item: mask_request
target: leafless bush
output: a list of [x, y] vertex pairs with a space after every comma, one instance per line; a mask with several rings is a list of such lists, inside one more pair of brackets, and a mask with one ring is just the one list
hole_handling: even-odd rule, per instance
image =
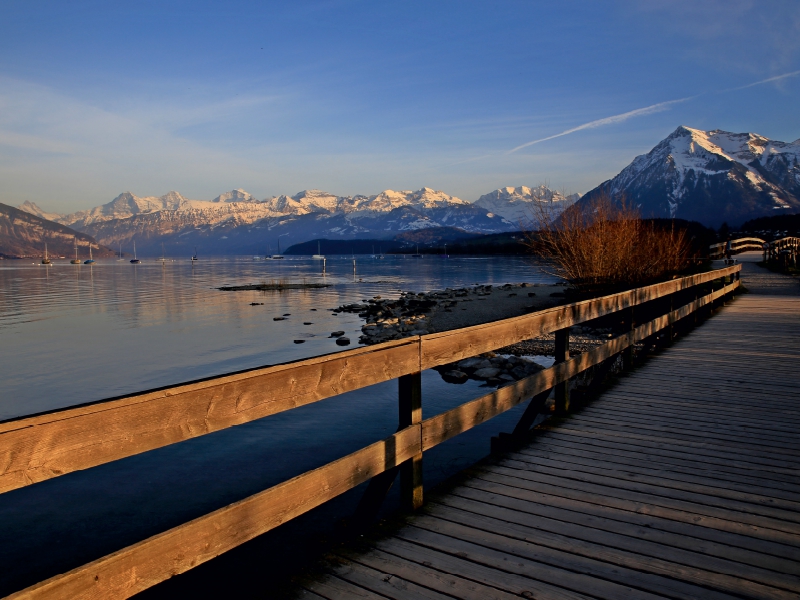
[[638, 212], [623, 200], [619, 203], [604, 194], [588, 202], [573, 205], [557, 216], [547, 205], [535, 205], [533, 221], [538, 223], [538, 230], [528, 234], [528, 245], [536, 252], [552, 260], [554, 273], [568, 280], [580, 290], [593, 292], [634, 287], [665, 279], [685, 268], [690, 252], [690, 244], [684, 229], [658, 227], [653, 221], [643, 221]]

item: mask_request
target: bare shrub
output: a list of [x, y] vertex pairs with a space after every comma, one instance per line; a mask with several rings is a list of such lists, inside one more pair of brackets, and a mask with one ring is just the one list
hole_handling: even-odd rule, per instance
[[686, 267], [690, 252], [690, 244], [685, 230], [659, 227], [652, 221], [642, 221], [638, 211], [624, 201], [616, 202], [607, 195], [602, 195], [586, 203], [575, 204], [557, 216], [547, 205], [535, 205], [534, 222], [538, 222], [538, 230], [528, 233], [528, 245], [536, 252], [552, 260], [554, 274], [561, 276], [583, 291], [600, 292], [639, 286], [665, 279]]

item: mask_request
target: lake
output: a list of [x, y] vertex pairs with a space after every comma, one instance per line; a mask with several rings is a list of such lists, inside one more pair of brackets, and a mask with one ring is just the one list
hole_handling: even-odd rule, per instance
[[[329, 257], [324, 276], [321, 262], [304, 256], [268, 261], [241, 257], [133, 265], [126, 261], [97, 261], [92, 267], [59, 261], [48, 267], [23, 261], [0, 261], [0, 420], [220, 374], [343, 350], [329, 336], [331, 331], [343, 329], [357, 347], [362, 320], [352, 313], [332, 314], [331, 308], [377, 296], [396, 297], [402, 291], [425, 291], [476, 284], [500, 284], [508, 282], [550, 283], [555, 281], [527, 257], [387, 257], [381, 261], [357, 255], [355, 278], [352, 257]], [[390, 435], [397, 427], [397, 382], [380, 384], [206, 436], [0, 495], [0, 558], [6, 567], [0, 575], [0, 596], [201, 515]], [[351, 512], [361, 490], [357, 489], [213, 562], [145, 593], [153, 597], [187, 594], [213, 596], [214, 581], [232, 568], [242, 569], [240, 596], [247, 598], [248, 564], [264, 575], [263, 556], [269, 556], [269, 571], [276, 582], [305, 557], [316, 536], [330, 534], [338, 521]], [[521, 406], [426, 453], [424, 474], [427, 487], [444, 480], [488, 453], [490, 436], [513, 428]], [[459, 385], [445, 384], [435, 371], [423, 372], [423, 413], [426, 418], [487, 392], [477, 381]], [[272, 281], [327, 283], [329, 288], [276, 292], [222, 292], [215, 288]], [[393, 495], [386, 506], [397, 505]]]

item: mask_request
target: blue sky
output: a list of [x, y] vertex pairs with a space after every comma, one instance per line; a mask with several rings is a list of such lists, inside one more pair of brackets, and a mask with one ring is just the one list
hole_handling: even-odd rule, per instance
[[560, 1], [426, 2], [327, 1], [311, 2], [40, 2], [5, 0], [0, 7], [0, 202], [15, 205], [29, 199], [52, 211], [67, 212], [105, 203], [124, 190], [144, 197], [176, 190], [191, 198], [206, 199], [239, 186], [260, 197], [317, 188], [344, 195], [429, 186], [471, 201], [500, 186], [549, 184], [553, 188], [583, 193], [614, 174], [682, 124], [698, 128], [756, 132], [776, 140], [792, 141], [800, 137], [800, 2], [793, 0]]

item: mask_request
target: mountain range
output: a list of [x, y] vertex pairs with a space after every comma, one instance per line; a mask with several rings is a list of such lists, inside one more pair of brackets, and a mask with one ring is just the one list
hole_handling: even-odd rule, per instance
[[545, 202], [559, 212], [577, 200], [577, 195], [567, 197], [541, 186], [537, 188], [504, 188], [483, 196], [475, 204], [427, 187], [413, 192], [387, 190], [375, 195], [338, 196], [319, 190], [306, 190], [292, 196], [281, 195], [259, 200], [244, 190], [239, 189], [224, 193], [209, 201], [189, 199], [174, 191], [160, 197], [139, 197], [125, 191], [107, 204], [67, 215], [51, 215], [29, 201], [19, 208], [34, 214], [48, 216], [59, 223], [89, 234], [104, 245], [131, 247], [134, 240], [142, 254], [161, 252], [162, 242], [172, 250], [202, 247], [205, 253], [263, 253], [315, 238], [342, 239], [370, 238], [392, 240], [399, 234], [425, 230], [442, 239], [453, 239], [466, 234], [497, 233], [518, 230], [522, 219], [530, 221], [536, 213], [529, 208], [533, 202]]
[[79, 231], [108, 246], [130, 248], [134, 240], [142, 253], [160, 253], [162, 243], [171, 251], [189, 251], [196, 245], [206, 254], [262, 253], [314, 239], [394, 239], [399, 235], [425, 232], [425, 240], [456, 239], [459, 235], [504, 233], [534, 226], [540, 207], [553, 217], [574, 203], [585, 205], [601, 195], [627, 199], [644, 217], [681, 218], [716, 227], [725, 221], [734, 226], [757, 217], [800, 212], [800, 140], [790, 143], [772, 140], [753, 133], [731, 133], [718, 130], [707, 131], [681, 126], [646, 154], [637, 157], [617, 175], [582, 196], [561, 194], [544, 186], [499, 188], [471, 202], [428, 188], [412, 191], [387, 190], [375, 195], [340, 196], [319, 190], [306, 190], [292, 196], [281, 195], [260, 200], [244, 190], [235, 189], [208, 200], [190, 200], [174, 190], [161, 197], [139, 197], [126, 191], [104, 205], [66, 215], [50, 213], [27, 201], [19, 209]]
[[800, 140], [790, 143], [775, 141], [753, 133], [731, 133], [718, 130], [706, 131], [681, 126], [646, 154], [638, 156], [615, 177], [604, 182], [583, 196], [579, 202], [585, 205], [603, 193], [617, 199], [624, 197], [632, 205], [638, 207], [643, 217], [681, 218], [717, 227], [724, 222], [737, 226], [747, 220], [759, 217], [800, 212]]

